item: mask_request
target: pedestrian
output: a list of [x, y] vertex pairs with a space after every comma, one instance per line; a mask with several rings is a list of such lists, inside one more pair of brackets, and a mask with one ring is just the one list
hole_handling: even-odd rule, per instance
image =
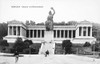
[[14, 54], [15, 58], [15, 64], [17, 62], [19, 57], [19, 54], [16, 50]]
[[49, 52], [48, 49], [45, 53], [45, 57], [47, 57], [48, 54], [49, 56]]

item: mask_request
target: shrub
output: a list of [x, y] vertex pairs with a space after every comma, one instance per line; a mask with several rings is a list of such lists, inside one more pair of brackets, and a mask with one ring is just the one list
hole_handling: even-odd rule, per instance
[[13, 47], [14, 51], [17, 51], [22, 53], [24, 49], [28, 48], [28, 45], [22, 41], [22, 38], [17, 38], [17, 40], [15, 42]]
[[82, 46], [84, 47], [88, 47], [92, 45], [88, 42], [84, 42], [86, 43]]
[[8, 42], [6, 41], [8, 40], [0, 40], [0, 46], [9, 46]]
[[65, 51], [65, 54], [68, 54], [66, 53], [70, 54], [71, 52], [72, 42], [71, 44], [70, 40], [64, 40], [62, 43], [62, 49], [66, 50]]
[[24, 43], [25, 43], [29, 46], [33, 44], [32, 40], [27, 40], [29, 39], [25, 40], [24, 39]]
[[100, 43], [96, 43], [92, 45], [92, 51], [100, 51]]
[[0, 40], [0, 44], [1, 50], [2, 52], [6, 52], [8, 45], [9, 47], [9, 42], [8, 44], [7, 40]]

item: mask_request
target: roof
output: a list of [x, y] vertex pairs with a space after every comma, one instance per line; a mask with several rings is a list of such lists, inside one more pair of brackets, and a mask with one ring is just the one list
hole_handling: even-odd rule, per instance
[[89, 22], [90, 21], [85, 20], [83, 21], [82, 21], [78, 24], [93, 24]]
[[13, 20], [12, 21], [8, 21], [8, 24], [23, 24], [21, 21]]

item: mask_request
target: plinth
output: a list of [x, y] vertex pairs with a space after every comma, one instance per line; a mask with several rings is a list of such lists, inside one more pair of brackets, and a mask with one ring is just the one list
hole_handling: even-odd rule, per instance
[[55, 47], [55, 43], [53, 39], [53, 31], [45, 31], [44, 41], [41, 46], [39, 53], [40, 54], [45, 54], [45, 53], [48, 49], [49, 53], [50, 54], [54, 54]]
[[44, 41], [49, 42], [53, 40], [53, 31], [45, 31]]

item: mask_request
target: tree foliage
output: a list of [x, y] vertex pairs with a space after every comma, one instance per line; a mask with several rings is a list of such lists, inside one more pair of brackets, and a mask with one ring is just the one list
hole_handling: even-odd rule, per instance
[[7, 23], [0, 23], [0, 39], [1, 39], [5, 36], [7, 35], [7, 26], [8, 28]]
[[17, 38], [17, 39], [14, 44], [13, 48], [14, 50], [19, 52], [23, 52], [24, 49], [28, 48], [28, 45], [22, 41], [22, 38]]
[[82, 46], [84, 47], [88, 47], [92, 45], [88, 42], [84, 42], [86, 43]]
[[70, 54], [71, 52], [72, 42], [71, 44], [70, 40], [64, 40], [62, 43], [62, 49], [65, 49], [65, 54], [68, 54], [66, 53]]
[[75, 25], [79, 23], [76, 21], [70, 21], [69, 20], [68, 25]]
[[25, 43], [29, 46], [33, 44], [32, 40], [28, 40], [28, 39], [23, 42]]
[[96, 43], [92, 45], [92, 51], [100, 51], [100, 43]]
[[6, 41], [8, 40], [0, 40], [0, 46], [5, 46], [3, 47], [8, 46], [9, 46], [8, 42]]

